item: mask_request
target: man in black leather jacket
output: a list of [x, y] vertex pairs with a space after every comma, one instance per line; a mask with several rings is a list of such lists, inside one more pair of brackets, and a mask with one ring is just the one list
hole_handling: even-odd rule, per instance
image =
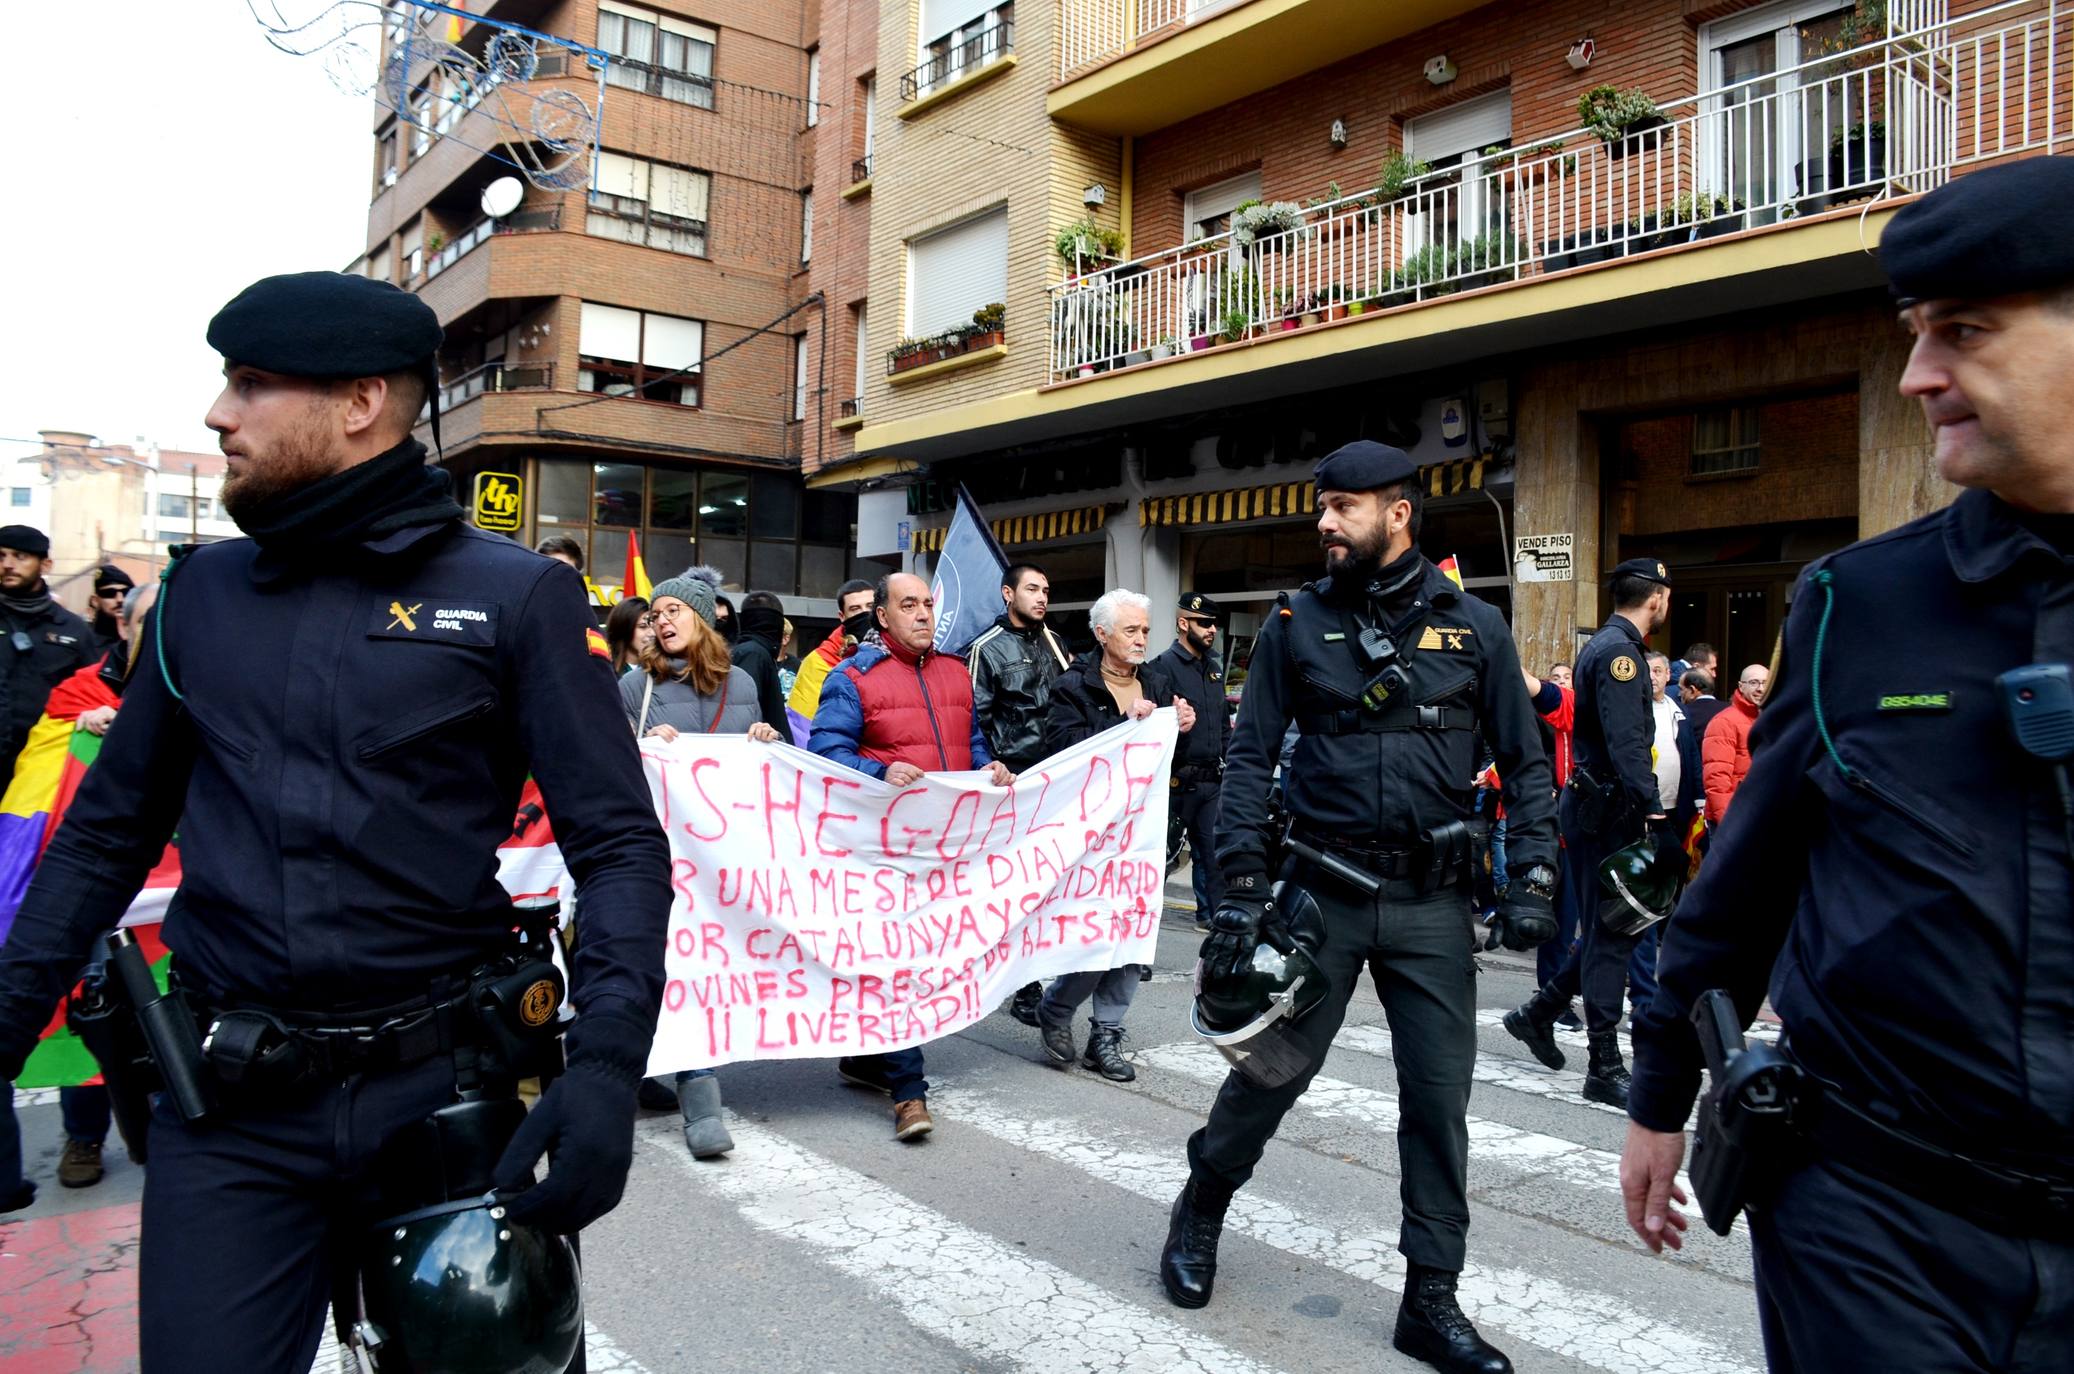
[[[993, 755], [1019, 773], [1046, 757], [1045, 733], [1052, 683], [1070, 664], [1062, 642], [1043, 622], [1048, 609], [1049, 587], [1047, 574], [1035, 564], [1017, 563], [1004, 570], [1002, 584], [1004, 612], [968, 649], [975, 713]], [[1036, 1008], [1043, 986], [1033, 981], [1017, 991], [1011, 1003], [1010, 1014], [1027, 1025], [1037, 1026]]]

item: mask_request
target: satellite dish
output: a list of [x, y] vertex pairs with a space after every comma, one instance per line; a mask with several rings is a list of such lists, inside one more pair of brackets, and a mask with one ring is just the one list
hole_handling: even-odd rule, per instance
[[523, 199], [524, 187], [519, 177], [505, 176], [489, 183], [481, 193], [480, 204], [485, 214], [494, 219], [501, 219], [517, 208]]

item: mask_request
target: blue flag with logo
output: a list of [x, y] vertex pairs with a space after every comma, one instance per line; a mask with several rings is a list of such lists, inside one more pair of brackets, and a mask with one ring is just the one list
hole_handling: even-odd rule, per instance
[[956, 508], [934, 565], [932, 593], [936, 604], [935, 648], [940, 652], [961, 654], [1003, 612], [999, 586], [1008, 562], [975, 502], [961, 484], [958, 489]]

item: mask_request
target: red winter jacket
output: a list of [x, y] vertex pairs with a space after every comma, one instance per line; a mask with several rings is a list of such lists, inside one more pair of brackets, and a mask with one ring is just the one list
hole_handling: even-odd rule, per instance
[[1749, 735], [1759, 708], [1738, 689], [1726, 707], [1717, 713], [1708, 725], [1701, 749], [1707, 820], [1717, 826], [1724, 817], [1733, 795], [1750, 768]]
[[926, 650], [920, 658], [892, 643], [867, 643], [830, 673], [822, 688], [808, 746], [813, 753], [882, 779], [889, 764], [902, 761], [929, 773], [986, 768], [993, 760], [975, 715], [970, 674], [962, 659]]

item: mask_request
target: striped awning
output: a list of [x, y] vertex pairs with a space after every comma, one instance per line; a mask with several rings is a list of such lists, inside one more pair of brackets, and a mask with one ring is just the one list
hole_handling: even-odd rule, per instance
[[[1067, 510], [1001, 518], [990, 522], [996, 540], [1003, 546], [1076, 536], [1101, 529], [1106, 521], [1107, 508], [1104, 504]], [[935, 552], [941, 548], [947, 533], [947, 527], [914, 529], [911, 536], [912, 550], [916, 552]]]
[[[1211, 525], [1266, 519], [1306, 519], [1315, 517], [1316, 496], [1313, 482], [1278, 483], [1241, 489], [1151, 498], [1140, 502], [1140, 526], [1162, 525], [1179, 526]], [[1431, 498], [1482, 489], [1488, 457], [1480, 456], [1430, 465], [1420, 470], [1420, 480]]]

